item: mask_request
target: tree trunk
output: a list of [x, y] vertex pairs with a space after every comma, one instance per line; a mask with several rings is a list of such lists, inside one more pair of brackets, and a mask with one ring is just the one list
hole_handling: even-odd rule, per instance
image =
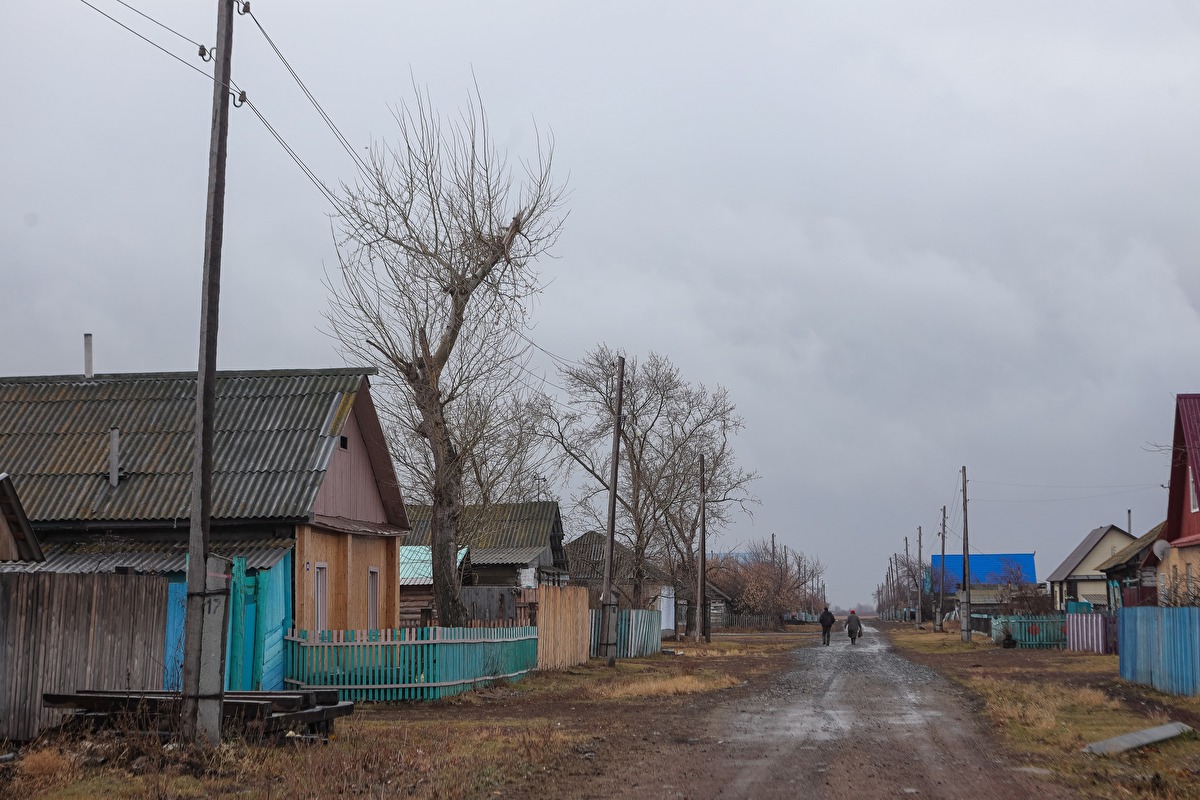
[[466, 612], [460, 598], [457, 568], [457, 550], [464, 504], [464, 494], [461, 456], [449, 436], [443, 408], [436, 390], [427, 385], [414, 386], [417, 403], [422, 413], [424, 434], [429, 442], [434, 462], [430, 539], [434, 600], [441, 627], [462, 627], [466, 621]]

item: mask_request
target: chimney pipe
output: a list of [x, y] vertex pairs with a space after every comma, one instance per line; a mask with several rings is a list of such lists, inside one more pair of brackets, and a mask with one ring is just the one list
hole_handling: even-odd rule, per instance
[[1133, 536], [1132, 523], [1131, 508], [1127, 508], [1127, 533]]
[[116, 488], [119, 484], [120, 472], [120, 432], [118, 427], [114, 426], [110, 429], [110, 443], [109, 464], [108, 481], [111, 487]]
[[84, 377], [90, 379], [94, 377], [93, 366], [93, 346], [91, 333], [84, 333]]

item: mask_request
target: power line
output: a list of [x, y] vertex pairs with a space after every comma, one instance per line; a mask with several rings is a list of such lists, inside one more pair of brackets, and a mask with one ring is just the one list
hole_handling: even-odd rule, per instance
[[1136, 489], [1157, 488], [1160, 484], [1134, 484], [1112, 485], [1050, 485], [998, 482], [973, 479], [970, 482], [988, 485], [1024, 488], [1034, 488], [1076, 490], [1109, 489]]
[[205, 50], [204, 45], [179, 32], [122, 0], [114, 0], [119, 4], [157, 25], [165, 30], [194, 45], [199, 49]]
[[86, 0], [79, 0], [82, 3], [130, 33], [186, 66], [202, 75], [210, 81], [215, 81], [214, 76], [197, 67], [140, 33], [126, 25]]
[[343, 134], [323, 108], [275, 43], [252, 11], [247, 13], [271, 48], [334, 135], [340, 144], [355, 162], [364, 175], [370, 175], [370, 169], [366, 162], [360, 157]]
[[268, 121], [258, 108], [247, 98], [245, 103], [259, 119], [273, 137], [305, 175], [339, 213], [346, 214], [345, 208], [340, 201], [320, 179]]
[[973, 502], [998, 503], [1039, 503], [1070, 502], [1078, 500], [1108, 497], [1142, 492], [1160, 488], [1156, 485], [1139, 488], [1098, 494], [1067, 497], [1047, 498], [1024, 498], [1010, 499], [988, 498], [971, 498]]

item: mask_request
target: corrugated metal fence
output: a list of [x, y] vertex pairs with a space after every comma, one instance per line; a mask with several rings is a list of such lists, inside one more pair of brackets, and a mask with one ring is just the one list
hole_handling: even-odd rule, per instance
[[67, 693], [83, 689], [162, 689], [168, 582], [162, 577], [107, 574], [13, 573], [0, 575], [0, 739], [29, 740], [46, 727], [57, 723], [65, 711], [41, 708], [43, 692]]
[[286, 683], [290, 689], [337, 688], [341, 700], [369, 701], [432, 700], [460, 693], [486, 682], [522, 676], [536, 668], [538, 631], [534, 626], [449, 628], [440, 627], [354, 631], [321, 631], [310, 637], [310, 632], [293, 630], [286, 638], [287, 664]]
[[991, 634], [993, 642], [1000, 643], [1007, 632], [1011, 632], [1018, 645], [1024, 648], [1064, 648], [1067, 644], [1067, 622], [1065, 613], [1039, 616], [995, 616], [991, 622]]
[[1166, 693], [1195, 696], [1200, 695], [1200, 607], [1137, 607], [1120, 609], [1119, 616], [1120, 658], [1120, 674], [1123, 679], [1155, 688]]
[[[661, 653], [661, 612], [657, 610], [634, 610], [626, 609], [618, 612], [617, 658], [634, 658]], [[590, 611], [590, 623], [591, 635], [590, 656], [599, 657], [601, 611], [594, 609]]]
[[1116, 615], [1103, 613], [1067, 613], [1067, 649], [1071, 651], [1104, 654], [1113, 654], [1117, 652], [1119, 640]]
[[585, 663], [589, 657], [590, 643], [589, 639], [590, 629], [587, 588], [582, 586], [560, 587], [544, 586], [539, 589], [537, 613], [538, 648], [537, 665], [538, 670], [563, 669]]

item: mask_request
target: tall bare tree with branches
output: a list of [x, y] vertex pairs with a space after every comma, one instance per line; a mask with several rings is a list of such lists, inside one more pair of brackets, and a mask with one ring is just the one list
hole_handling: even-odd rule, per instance
[[[618, 493], [618, 533], [633, 553], [632, 602], [637, 606], [644, 602], [645, 565], [652, 559], [664, 561], [674, 570], [685, 561], [692, 571], [683, 588], [694, 584], [699, 522], [699, 454], [705, 453], [708, 482], [708, 529], [714, 532], [731, 519], [733, 507], [745, 509], [754, 499], [748, 487], [757, 476], [738, 467], [730, 441], [743, 424], [725, 388], [719, 387], [714, 391], [689, 383], [667, 357], [652, 352], [644, 361], [627, 357]], [[615, 413], [615, 361], [620, 353], [602, 345], [587, 353], [582, 361], [559, 366], [560, 383], [568, 394], [564, 404], [543, 396], [537, 408], [541, 436], [559, 450], [561, 463], [583, 474], [575, 510], [600, 527], [604, 519], [613, 420]]]
[[397, 136], [392, 144], [375, 143], [359, 180], [343, 185], [336, 222], [339, 271], [328, 283], [332, 302], [325, 318], [348, 358], [378, 366], [385, 416], [400, 433], [393, 444], [408, 493], [429, 500], [435, 602], [442, 625], [460, 625], [465, 617], [455, 574], [455, 558], [462, 532], [465, 503], [472, 492], [483, 497], [496, 490], [495, 479], [505, 458], [520, 462], [522, 434], [502, 407], [520, 394], [519, 374], [529, 357], [525, 330], [528, 300], [542, 288], [533, 264], [553, 246], [562, 228], [564, 189], [552, 176], [553, 145], [537, 136], [536, 152], [515, 170], [493, 143], [478, 91], [456, 116], [447, 118], [434, 111], [426, 93], [396, 109]]

